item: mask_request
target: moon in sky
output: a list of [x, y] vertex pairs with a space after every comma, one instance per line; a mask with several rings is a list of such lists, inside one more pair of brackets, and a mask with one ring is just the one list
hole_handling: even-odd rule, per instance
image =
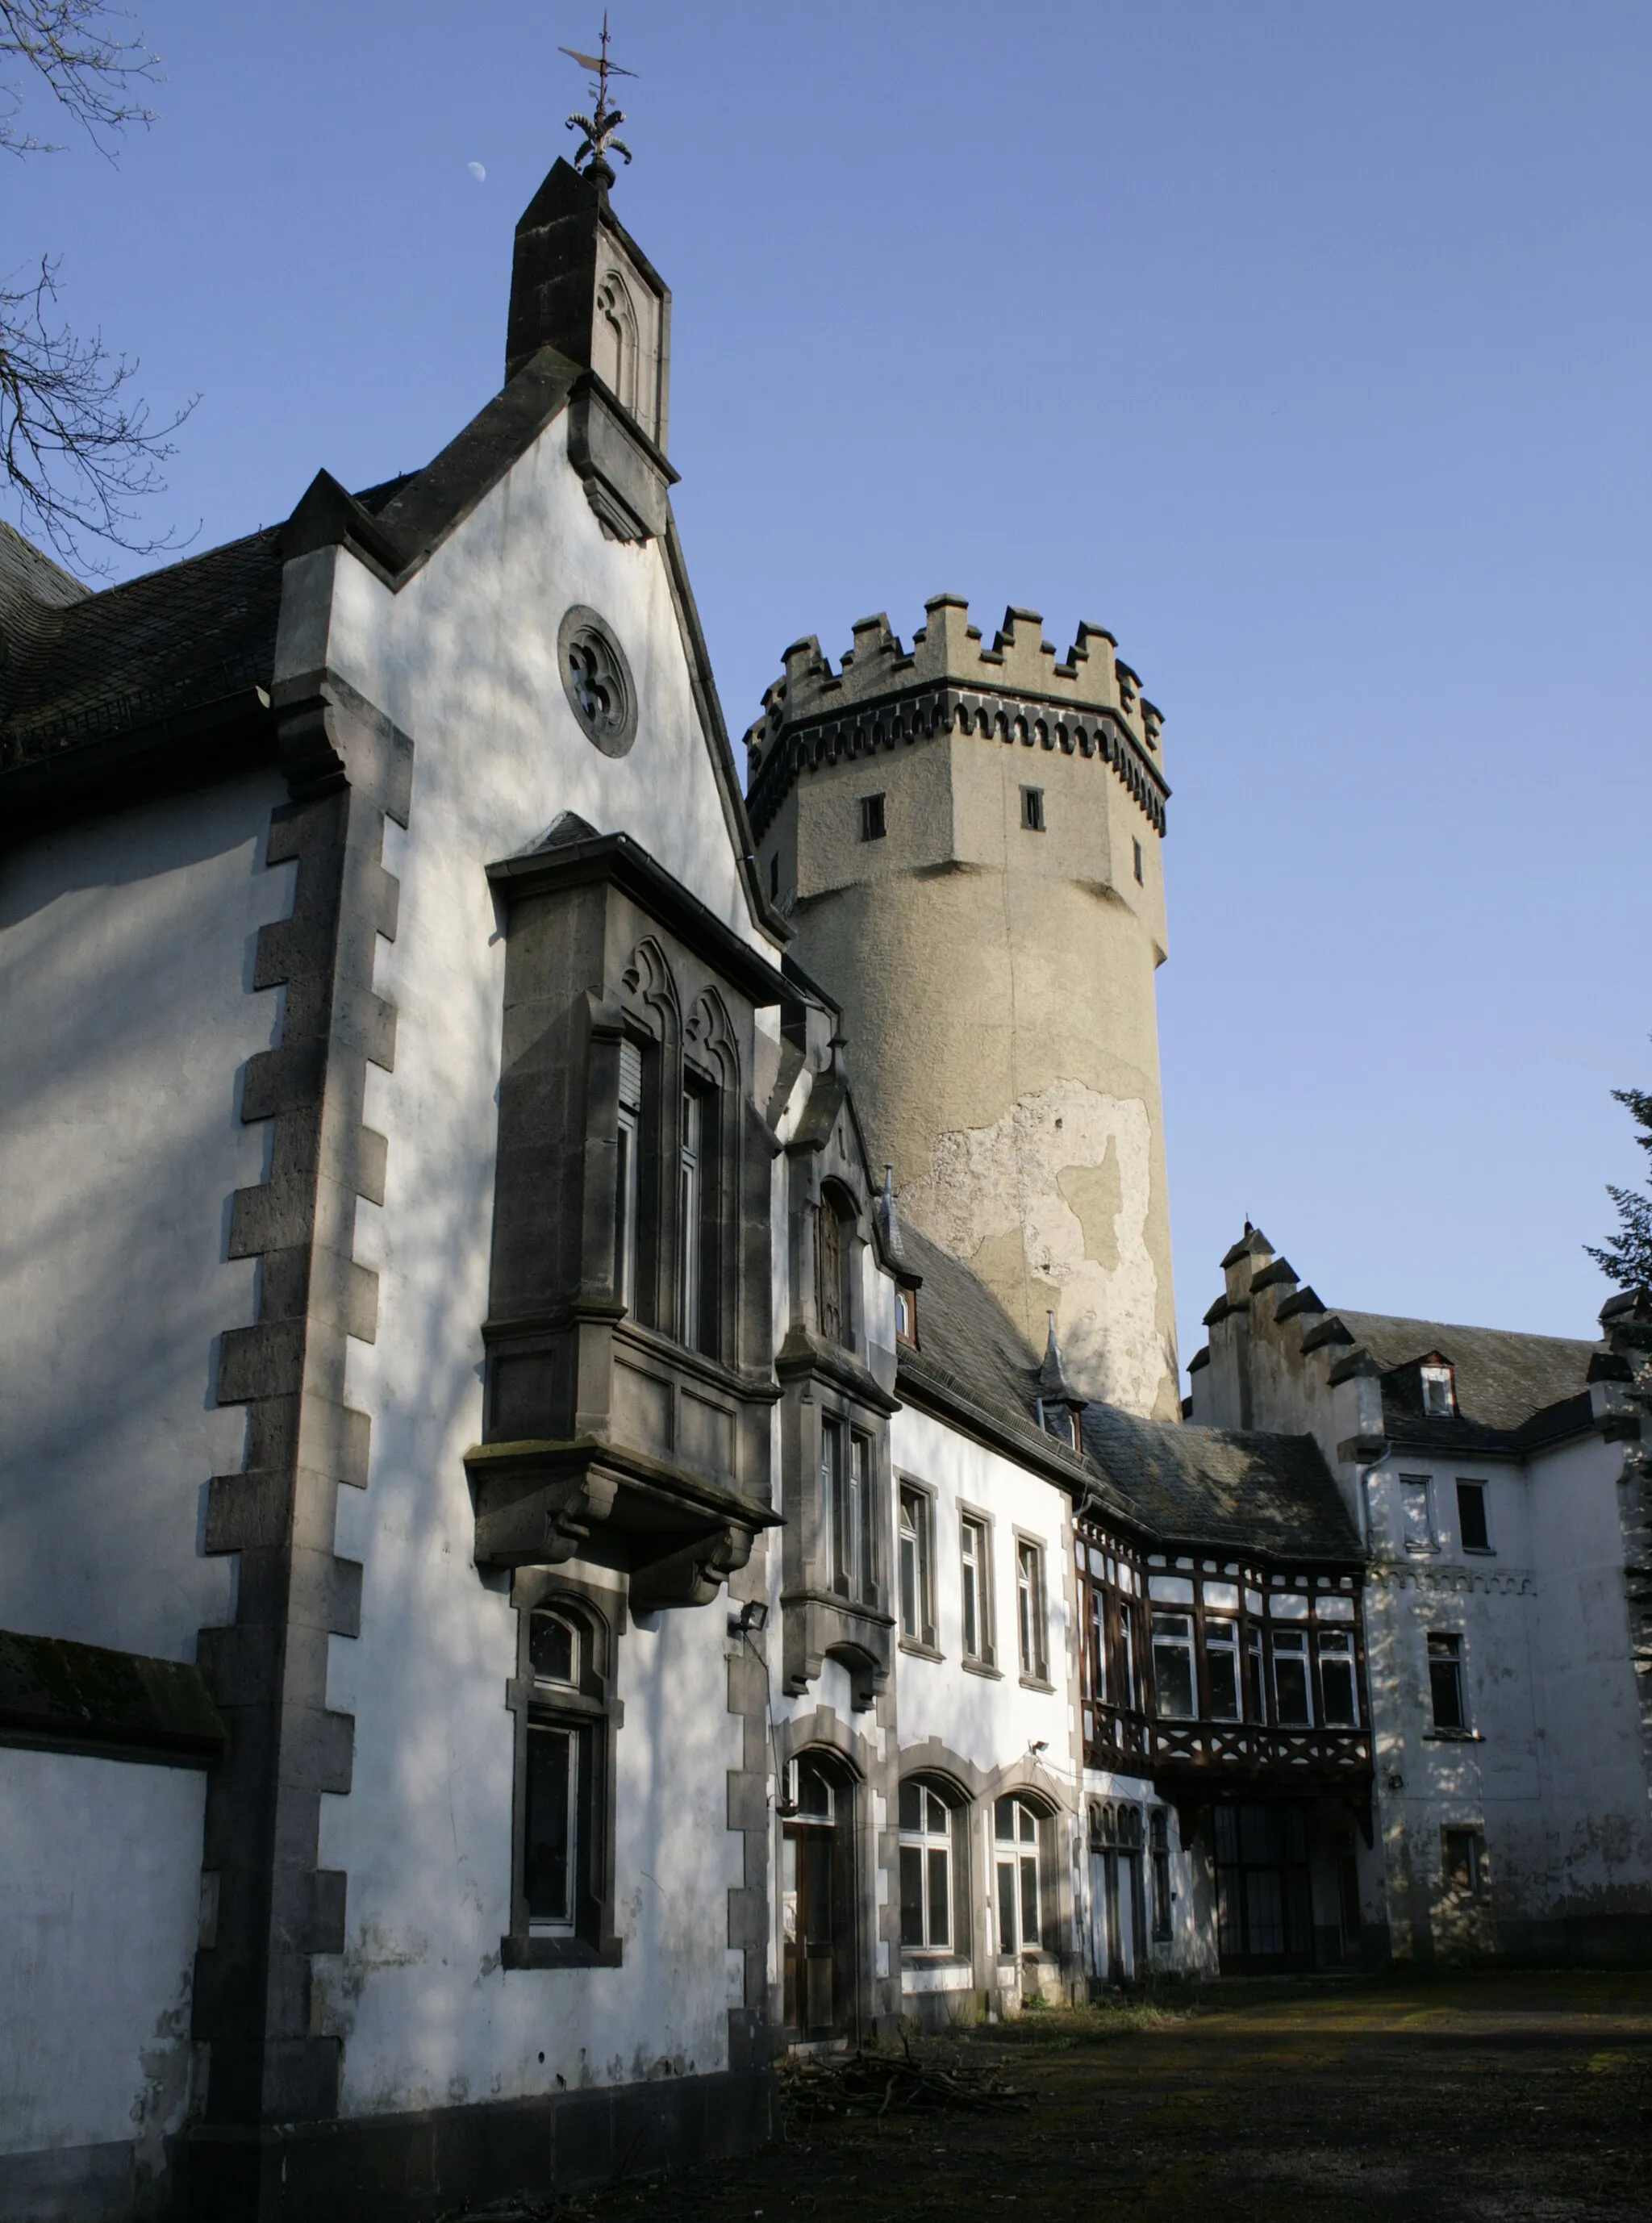
[[477, 160], [468, 161], [466, 167], [470, 173], [478, 183], [485, 182], [487, 173], [484, 165]]

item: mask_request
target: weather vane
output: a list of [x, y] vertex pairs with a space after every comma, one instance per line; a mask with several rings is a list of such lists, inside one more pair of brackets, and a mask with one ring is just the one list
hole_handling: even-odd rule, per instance
[[607, 158], [610, 150], [621, 155], [628, 166], [633, 159], [629, 148], [613, 135], [625, 119], [622, 111], [608, 106], [608, 84], [610, 75], [636, 76], [634, 72], [608, 60], [609, 35], [605, 8], [600, 41], [600, 54], [594, 56], [564, 46], [558, 49], [596, 75], [596, 83], [590, 89], [594, 108], [590, 117], [576, 114], [567, 118], [567, 128], [582, 132], [582, 142], [575, 158], [575, 165], [601, 186], [612, 186], [615, 176]]

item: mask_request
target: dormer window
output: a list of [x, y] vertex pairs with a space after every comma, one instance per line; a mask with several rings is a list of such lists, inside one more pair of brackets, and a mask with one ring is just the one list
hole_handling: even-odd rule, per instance
[[1448, 1362], [1435, 1358], [1422, 1362], [1420, 1367], [1422, 1411], [1426, 1417], [1454, 1418], [1457, 1409], [1454, 1386], [1454, 1370]]
[[895, 1294], [896, 1337], [899, 1344], [915, 1348], [917, 1345], [917, 1291], [911, 1288], [898, 1284]]

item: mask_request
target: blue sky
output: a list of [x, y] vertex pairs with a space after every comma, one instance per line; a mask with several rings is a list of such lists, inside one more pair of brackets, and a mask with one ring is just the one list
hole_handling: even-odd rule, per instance
[[[829, 7], [618, 0], [613, 16], [633, 149], [615, 205], [674, 288], [672, 430], [679, 514], [731, 729], [743, 731], [787, 641], [812, 631], [835, 658], [855, 616], [880, 608], [908, 635], [933, 592], [963, 592], [988, 627], [1008, 601], [1038, 607], [1062, 650], [1081, 616], [1107, 626], [1166, 716], [1171, 960], [1159, 977], [1163, 1060], [1183, 1358], [1247, 1211], [1331, 1303], [1586, 1335], [1606, 1288], [1580, 1247], [1609, 1230], [1603, 1183], [1643, 1171], [1611, 1086], [1652, 1076], [1645, 867], [1649, 815], [1652, 11], [1637, 5], [1051, 1], [1034, 16], [968, 0], [838, 0]], [[81, 145], [7, 174], [5, 264], [60, 251], [65, 312], [142, 359], [142, 386], [159, 410], [199, 391], [155, 519], [215, 542], [286, 514], [318, 465], [359, 486], [426, 461], [499, 383], [513, 221], [557, 154], [584, 80], [555, 48], [591, 41], [590, 0], [476, 0], [463, 11], [344, 0], [250, 9], [152, 0], [138, 16], [164, 64], [159, 123], [111, 167]]]

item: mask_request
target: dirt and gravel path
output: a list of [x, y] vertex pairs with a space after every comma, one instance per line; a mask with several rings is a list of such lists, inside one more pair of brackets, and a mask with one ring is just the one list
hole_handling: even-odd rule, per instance
[[[1025, 2111], [900, 2113], [902, 2089], [878, 2113], [888, 2080], [854, 2078], [868, 2090], [846, 2116], [823, 2114], [818, 2087], [770, 2150], [746, 2160], [546, 2206], [495, 2207], [495, 2219], [655, 2218], [706, 2223], [761, 2217], [764, 2223], [917, 2223], [917, 2219], [1037, 2216], [1041, 2223], [1130, 2217], [1132, 2223], [1652, 2223], [1652, 1977], [1498, 1974], [1408, 1982], [1392, 1979], [1229, 1987], [1080, 2013], [1027, 2015], [1018, 2024], [919, 2045], [917, 2058], [936, 2072], [1026, 2094]], [[931, 2109], [936, 2091], [909, 2077], [906, 2096]]]

